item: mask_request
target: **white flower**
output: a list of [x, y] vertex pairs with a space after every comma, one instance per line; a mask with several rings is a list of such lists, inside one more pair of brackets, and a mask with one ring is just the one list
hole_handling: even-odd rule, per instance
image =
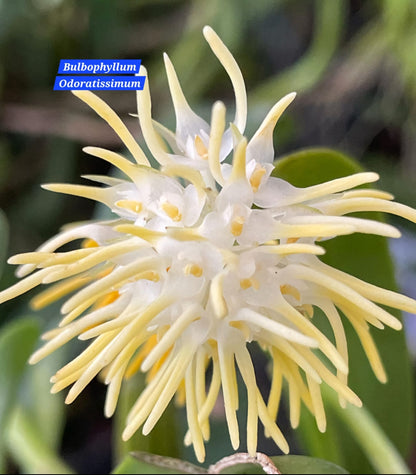
[[[63, 318], [59, 327], [43, 335], [46, 342], [29, 360], [35, 363], [75, 337], [91, 341], [89, 347], [54, 375], [52, 393], [71, 386], [65, 401], [70, 404], [99, 372], [108, 386], [105, 415], [113, 415], [123, 378], [141, 370], [148, 373], [148, 384], [130, 411], [123, 437], [128, 440], [140, 427], [148, 435], [175, 394], [180, 394], [186, 406], [189, 430], [184, 441], [193, 445], [199, 462], [205, 459], [204, 441], [210, 439], [209, 418], [221, 389], [231, 442], [235, 450], [239, 447], [237, 370], [241, 375], [247, 390], [248, 410], [246, 433], [248, 452], [256, 454], [258, 420], [284, 453], [290, 449], [275, 421], [280, 402], [283, 378], [289, 383], [291, 425], [298, 426], [302, 401], [315, 417], [319, 430], [325, 431], [326, 423], [320, 385], [323, 381], [339, 394], [340, 403], [362, 404], [348, 386], [348, 350], [340, 310], [355, 328], [378, 380], [387, 381], [384, 369], [370, 333], [370, 326], [400, 329], [402, 324], [378, 304], [416, 313], [416, 302], [405, 296], [372, 285], [322, 263], [318, 256], [325, 252], [318, 241], [356, 232], [399, 238], [399, 231], [388, 224], [344, 215], [354, 212], [375, 210], [392, 213], [416, 222], [416, 210], [394, 202], [390, 194], [370, 189], [352, 189], [379, 179], [376, 173], [364, 172], [306, 188], [297, 188], [272, 175], [274, 155], [272, 136], [276, 122], [296, 95], [288, 94], [274, 106], [249, 142], [243, 136], [246, 120], [246, 94], [242, 75], [232, 55], [210, 27], [204, 27], [204, 36], [230, 77], [235, 92], [236, 110], [234, 122], [225, 130], [225, 105], [219, 101], [213, 105], [210, 125], [195, 114], [187, 104], [171, 62], [165, 54], [165, 63], [177, 121], [176, 134], [152, 120], [149, 86], [137, 93], [139, 122], [147, 145], [161, 169], [152, 169], [143, 151], [111, 108], [91, 92], [73, 91], [115, 129], [137, 163], [104, 149], [89, 146], [84, 151], [111, 163], [127, 176], [123, 179], [91, 177], [106, 187], [57, 184], [43, 186], [49, 190], [81, 196], [104, 203], [114, 212], [114, 220], [69, 225], [35, 252], [16, 255], [8, 262], [21, 265], [17, 273], [22, 280], [0, 293], [0, 301], [11, 299], [41, 284], [52, 284], [31, 302], [36, 310], [70, 293], [62, 308]], [[272, 361], [271, 386], [267, 402], [263, 398], [256, 383], [256, 370], [247, 345], [255, 341]], [[334, 335], [333, 342], [310, 321], [316, 307], [327, 316]], [[76, 250], [60, 252], [59, 247], [82, 238], [84, 243]], [[316, 352], [324, 354], [332, 365], [325, 365]]]

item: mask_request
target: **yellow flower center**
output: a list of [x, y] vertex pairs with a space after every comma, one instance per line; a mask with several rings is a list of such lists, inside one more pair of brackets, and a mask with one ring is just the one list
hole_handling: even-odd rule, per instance
[[140, 213], [142, 211], [143, 207], [142, 203], [132, 200], [120, 200], [115, 203], [117, 207], [123, 208], [136, 213]]
[[285, 284], [280, 286], [281, 293], [284, 295], [290, 295], [296, 299], [296, 300], [300, 301], [301, 298], [300, 293], [295, 287], [289, 284]]
[[179, 211], [178, 207], [169, 202], [166, 202], [162, 203], [161, 207], [166, 214], [174, 221], [177, 222], [181, 221], [182, 217], [182, 215]]
[[187, 264], [184, 269], [184, 273], [187, 275], [191, 274], [195, 276], [196, 277], [201, 277], [203, 273], [203, 268], [196, 264]]
[[253, 192], [257, 192], [258, 189], [260, 185], [262, 178], [265, 174], [267, 170], [263, 167], [256, 167], [256, 168], [252, 174], [249, 181], [252, 188]]
[[142, 275], [142, 279], [149, 280], [149, 281], [158, 282], [160, 279], [160, 274], [152, 270], [149, 271], [145, 272]]
[[245, 290], [251, 287], [252, 287], [256, 290], [258, 290], [260, 286], [260, 284], [258, 280], [254, 278], [245, 278], [240, 280], [240, 287]]
[[208, 160], [208, 150], [199, 135], [198, 134], [195, 138], [195, 147], [197, 152], [202, 159], [207, 160]]
[[240, 236], [242, 232], [243, 228], [244, 221], [244, 217], [240, 216], [235, 216], [231, 222], [231, 233], [235, 236]]

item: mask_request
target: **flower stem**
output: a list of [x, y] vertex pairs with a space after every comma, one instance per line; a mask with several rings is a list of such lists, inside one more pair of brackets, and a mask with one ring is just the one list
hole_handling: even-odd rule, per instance
[[386, 474], [412, 474], [401, 455], [370, 412], [364, 407], [358, 408], [350, 404], [344, 409], [339, 405], [337, 395], [332, 391], [324, 386], [323, 391], [325, 397], [325, 401], [331, 405], [335, 413], [345, 424], [362, 449], [377, 473]]
[[68, 466], [46, 443], [26, 412], [21, 407], [17, 407], [12, 416], [6, 432], [6, 442], [9, 450], [13, 458], [25, 473], [32, 474], [48, 474], [52, 473], [61, 474], [72, 474], [76, 473], [73, 469]]

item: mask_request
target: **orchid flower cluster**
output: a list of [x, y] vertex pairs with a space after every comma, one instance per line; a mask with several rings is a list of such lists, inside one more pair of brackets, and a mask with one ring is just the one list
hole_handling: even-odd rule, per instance
[[[338, 394], [341, 405], [361, 405], [360, 399], [348, 386], [348, 347], [342, 320], [347, 319], [355, 329], [377, 378], [385, 383], [386, 375], [369, 327], [401, 329], [400, 321], [379, 305], [416, 313], [416, 302], [405, 296], [375, 286], [323, 263], [320, 241], [358, 232], [396, 238], [401, 234], [390, 224], [345, 215], [363, 211], [382, 211], [416, 222], [416, 210], [395, 202], [389, 193], [357, 186], [377, 181], [378, 174], [366, 171], [302, 189], [272, 175], [274, 167], [273, 131], [280, 116], [295, 98], [294, 92], [276, 102], [250, 141], [244, 135], [247, 113], [247, 98], [243, 77], [237, 63], [215, 32], [208, 26], [203, 29], [204, 36], [230, 78], [235, 94], [235, 119], [226, 127], [226, 106], [219, 101], [213, 104], [210, 124], [193, 112], [186, 100], [171, 61], [164, 55], [166, 71], [176, 117], [175, 134], [152, 119], [148, 78], [143, 91], [137, 91], [138, 118], [147, 147], [160, 166], [156, 170], [119, 117], [105, 102], [89, 91], [72, 91], [111, 126], [134, 158], [134, 162], [113, 151], [87, 146], [84, 151], [117, 167], [126, 178], [87, 176], [101, 186], [47, 184], [44, 189], [92, 199], [107, 206], [114, 214], [114, 219], [70, 224], [34, 252], [15, 255], [8, 262], [19, 265], [17, 276], [23, 279], [0, 293], [2, 303], [45, 283], [50, 286], [34, 297], [31, 304], [36, 310], [68, 295], [61, 309], [63, 317], [58, 327], [43, 335], [44, 345], [31, 356], [30, 363], [38, 362], [74, 338], [91, 342], [81, 353], [52, 376], [52, 393], [71, 387], [65, 401], [70, 404], [98, 374], [108, 387], [104, 414], [110, 417], [115, 411], [123, 379], [143, 370], [147, 376], [147, 384], [130, 411], [122, 438], [128, 440], [140, 427], [148, 435], [173, 399], [186, 406], [188, 429], [184, 444], [192, 445], [200, 463], [205, 459], [205, 442], [210, 438], [210, 416], [221, 393], [231, 444], [236, 451], [241, 443], [237, 415], [240, 396], [237, 381], [240, 375], [245, 387], [248, 404], [246, 435], [248, 453], [256, 454], [258, 423], [285, 454], [290, 448], [276, 421], [285, 380], [288, 387], [291, 426], [298, 427], [302, 403], [314, 415], [318, 429], [325, 432], [326, 422], [321, 386], [324, 382]], [[270, 387], [267, 397], [263, 397], [257, 383], [253, 343], [270, 358]], [[315, 309], [321, 309], [332, 329], [333, 337], [326, 336], [312, 321]], [[60, 251], [61, 246], [77, 241], [81, 244], [74, 250]]]

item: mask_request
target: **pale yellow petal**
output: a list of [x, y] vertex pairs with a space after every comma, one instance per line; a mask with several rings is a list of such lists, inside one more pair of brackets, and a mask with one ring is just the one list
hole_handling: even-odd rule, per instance
[[234, 122], [240, 131], [243, 132], [245, 128], [247, 116], [247, 97], [244, 79], [236, 61], [228, 49], [211, 27], [205, 26], [203, 29], [203, 33], [212, 50], [223, 66], [230, 78], [234, 89], [236, 104], [236, 110]]
[[90, 91], [79, 91], [73, 90], [72, 93], [87, 104], [101, 117], [110, 125], [126, 146], [133, 156], [138, 164], [149, 165], [149, 163], [145, 155], [134, 138], [125, 125], [111, 107], [95, 94]]

